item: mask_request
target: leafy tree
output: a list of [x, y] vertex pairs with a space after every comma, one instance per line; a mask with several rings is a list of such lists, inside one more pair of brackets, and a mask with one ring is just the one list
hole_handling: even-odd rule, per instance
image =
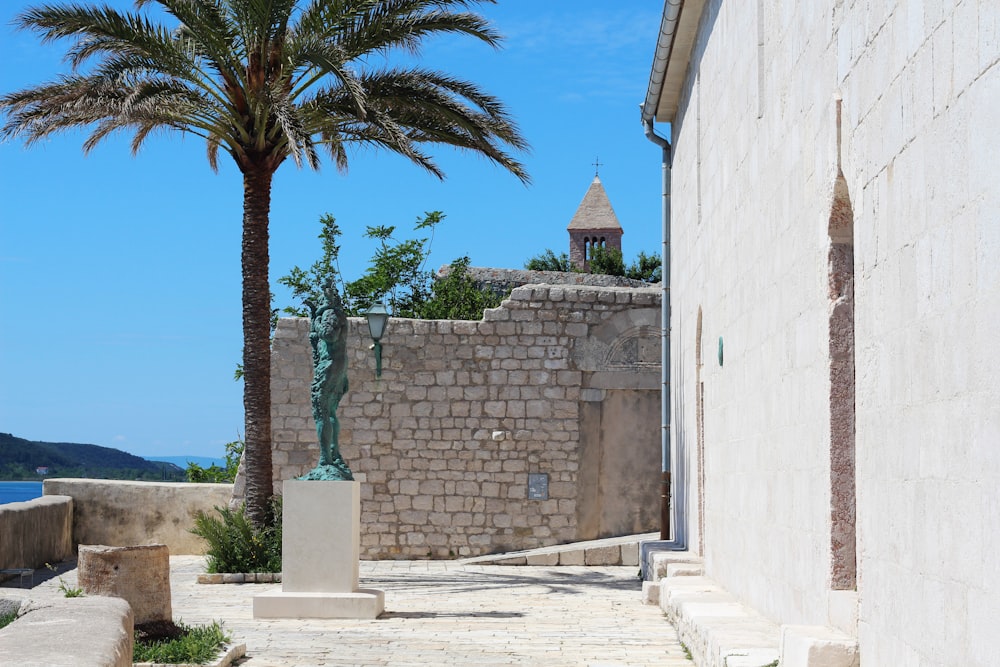
[[[594, 247], [588, 263], [590, 273], [621, 276], [650, 283], [660, 282], [662, 275], [662, 264], [659, 256], [640, 251], [635, 261], [626, 267], [621, 252], [613, 248]], [[531, 258], [525, 264], [525, 269], [570, 272], [580, 271], [577, 267], [571, 263], [566, 253], [557, 256], [552, 250], [546, 249], [543, 253]]]
[[[370, 146], [400, 154], [439, 178], [444, 175], [425, 148], [427, 144], [453, 146], [480, 154], [527, 182], [525, 167], [508, 152], [528, 146], [501, 102], [471, 83], [440, 72], [412, 66], [392, 67], [383, 63], [399, 50], [413, 54], [427, 37], [459, 33], [496, 46], [501, 39], [486, 19], [466, 9], [485, 0], [138, 0], [136, 12], [122, 12], [107, 6], [50, 4], [28, 9], [15, 19], [16, 26], [36, 32], [43, 41], [68, 40], [67, 58], [73, 71], [52, 82], [0, 96], [6, 119], [0, 133], [5, 138], [22, 138], [30, 145], [66, 129], [93, 128], [83, 145], [86, 152], [117, 131], [131, 131], [133, 154], [156, 131], [177, 131], [205, 138], [209, 165], [216, 169], [220, 150], [233, 159], [243, 175], [243, 359], [248, 518], [259, 527], [273, 521], [269, 504], [272, 488], [270, 398], [270, 307], [268, 237], [271, 186], [275, 172], [286, 160], [318, 170], [322, 149], [342, 172], [347, 169], [349, 145]], [[176, 21], [176, 27], [163, 24], [140, 11], [148, 5], [157, 5]]]
[[[362, 278], [345, 283], [338, 267], [340, 229], [332, 215], [326, 214], [320, 217], [323, 254], [307, 271], [296, 266], [277, 282], [291, 289], [293, 298], [301, 300], [317, 299], [323, 286], [341, 283], [345, 310], [351, 316], [363, 316], [372, 304], [388, 299], [391, 312], [396, 316], [429, 319], [481, 319], [484, 309], [498, 306], [505, 295], [479, 288], [468, 274], [469, 258], [465, 257], [453, 261], [447, 276], [437, 280], [425, 267], [430, 253], [431, 237], [396, 241], [393, 237], [395, 226], [369, 227], [365, 236], [379, 240], [380, 245]], [[414, 230], [434, 229], [446, 217], [441, 211], [434, 211], [417, 218]], [[284, 307], [283, 312], [296, 317], [309, 317], [309, 312], [304, 307]]]
[[626, 269], [625, 274], [628, 278], [651, 283], [661, 282], [662, 278], [662, 262], [661, 257], [654, 254], [650, 254], [640, 251], [635, 261]]
[[205, 468], [193, 462], [189, 462], [185, 471], [187, 482], [204, 483], [233, 483], [237, 475], [240, 461], [244, 448], [244, 443], [241, 439], [225, 444], [226, 458], [225, 468], [214, 464]]
[[[288, 275], [279, 278], [278, 282], [292, 290], [292, 296], [303, 301], [318, 303], [324, 286], [340, 282], [340, 273], [337, 262], [339, 257], [340, 247], [338, 239], [342, 232], [331, 214], [327, 213], [320, 217], [322, 229], [319, 235], [322, 245], [322, 256], [306, 271], [297, 266], [293, 266]], [[309, 310], [304, 307], [287, 306], [281, 311], [294, 317], [309, 317]]]
[[[416, 317], [421, 304], [428, 299], [431, 273], [424, 268], [430, 251], [430, 238], [412, 239], [396, 242], [392, 235], [395, 231], [395, 226], [368, 227], [365, 236], [379, 241], [379, 246], [369, 268], [361, 278], [346, 284], [344, 288], [348, 313], [359, 315], [367, 311], [373, 303], [388, 300], [389, 311], [399, 317]], [[417, 220], [415, 230], [432, 229], [446, 217], [439, 211], [434, 211]]]
[[558, 256], [550, 249], [546, 249], [543, 253], [531, 258], [525, 264], [525, 268], [529, 270], [568, 272], [575, 272], [579, 270], [572, 263], [566, 253], [562, 253]]
[[506, 295], [479, 288], [468, 273], [470, 259], [466, 256], [452, 262], [447, 275], [434, 281], [431, 287], [431, 296], [417, 310], [417, 316], [424, 319], [480, 320], [485, 309], [498, 307]]
[[625, 276], [625, 269], [622, 252], [615, 248], [595, 246], [591, 250], [591, 255], [587, 262], [591, 273], [618, 276]]

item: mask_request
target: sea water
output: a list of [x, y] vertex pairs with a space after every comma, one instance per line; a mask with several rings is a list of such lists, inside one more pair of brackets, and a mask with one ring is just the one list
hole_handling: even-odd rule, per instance
[[0, 504], [31, 500], [43, 496], [42, 487], [43, 483], [39, 481], [6, 481], [0, 483]]

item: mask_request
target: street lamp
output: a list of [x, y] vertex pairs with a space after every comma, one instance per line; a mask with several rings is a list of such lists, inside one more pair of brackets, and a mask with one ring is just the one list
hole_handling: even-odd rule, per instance
[[369, 330], [373, 343], [370, 349], [374, 349], [376, 361], [376, 377], [380, 379], [382, 370], [381, 347], [380, 341], [384, 334], [390, 314], [383, 303], [374, 303], [366, 313]]

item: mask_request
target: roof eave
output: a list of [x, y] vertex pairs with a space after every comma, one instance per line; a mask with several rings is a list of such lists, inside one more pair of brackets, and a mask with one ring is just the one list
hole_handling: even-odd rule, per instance
[[679, 102], [705, 0], [665, 0], [662, 19], [645, 101], [642, 106], [642, 121], [673, 122], [679, 106]]

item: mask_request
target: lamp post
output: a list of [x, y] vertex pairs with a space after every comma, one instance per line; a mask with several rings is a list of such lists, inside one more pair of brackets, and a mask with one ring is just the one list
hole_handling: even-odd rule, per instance
[[383, 303], [374, 303], [366, 313], [367, 320], [370, 334], [373, 340], [373, 345], [369, 348], [374, 350], [376, 361], [376, 377], [380, 379], [382, 370], [381, 347], [381, 339], [384, 334], [390, 314]]

